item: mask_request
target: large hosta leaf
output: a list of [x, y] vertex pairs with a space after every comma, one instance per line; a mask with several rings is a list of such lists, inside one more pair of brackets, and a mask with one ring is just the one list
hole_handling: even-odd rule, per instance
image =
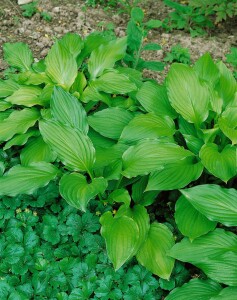
[[171, 256], [175, 258], [184, 262], [188, 262], [196, 266], [202, 270], [207, 276], [216, 281], [222, 283], [233, 286], [237, 286], [237, 270], [236, 266], [237, 256], [237, 236], [231, 232], [224, 231], [223, 229], [215, 229], [215, 230], [194, 240], [191, 242], [188, 238], [184, 238], [181, 242], [176, 244], [168, 253]]
[[6, 80], [1, 80], [0, 78], [0, 98], [9, 96], [15, 92], [19, 87], [19, 85], [17, 83], [10, 79]]
[[123, 161], [123, 175], [129, 178], [139, 175], [144, 175], [154, 171], [163, 169], [163, 166], [183, 159], [189, 156], [194, 156], [191, 152], [175, 144], [171, 143], [166, 143], [158, 140], [154, 140], [146, 139], [148, 140], [143, 140], [134, 146], [129, 147], [125, 152], [122, 157]]
[[100, 219], [100, 222], [102, 226], [101, 233], [104, 238], [106, 243], [106, 247], [108, 255], [114, 266], [115, 270], [117, 270], [130, 258], [136, 253], [137, 249], [137, 244], [139, 237], [139, 228], [136, 222], [131, 218], [127, 216], [122, 216], [114, 219], [111, 212], [105, 212]]
[[147, 138], [157, 138], [165, 136], [172, 136], [175, 132], [175, 125], [173, 121], [170, 117], [166, 116], [159, 116], [152, 113], [144, 114], [139, 115], [132, 119], [122, 132], [120, 139], [123, 142], [130, 143], [134, 143], [140, 140]]
[[136, 90], [137, 88], [135, 84], [131, 81], [130, 81], [129, 77], [123, 74], [113, 71], [107, 71], [99, 77], [99, 78], [92, 82], [93, 87], [94, 87], [99, 91], [101, 91], [112, 94], [125, 94]]
[[[88, 121], [90, 126], [96, 131], [100, 133], [102, 135], [106, 137], [114, 139], [118, 139], [120, 137], [121, 133], [126, 125], [130, 122], [133, 117], [132, 113], [124, 109], [118, 108], [108, 108], [103, 110], [102, 110], [88, 117]], [[113, 124], [113, 126], [110, 125]]]
[[25, 133], [28, 129], [34, 125], [39, 118], [40, 116], [38, 110], [25, 108], [27, 109], [13, 111], [11, 114], [0, 123], [0, 141], [6, 141], [13, 137], [16, 134], [21, 134]]
[[148, 270], [162, 278], [169, 279], [174, 265], [174, 259], [166, 255], [166, 252], [171, 249], [174, 244], [174, 239], [172, 234], [168, 227], [163, 224], [153, 223], [150, 227], [146, 241], [142, 245], [139, 251], [136, 256], [139, 263], [146, 267]]
[[39, 135], [39, 131], [36, 129], [31, 129], [33, 130], [28, 130], [25, 134], [21, 134], [15, 135], [12, 139], [7, 142], [3, 148], [3, 150], [6, 150], [12, 147], [13, 146], [21, 146], [27, 143], [27, 142], [30, 137], [37, 136]]
[[31, 107], [35, 105], [43, 105], [43, 101], [39, 98], [39, 96], [42, 92], [42, 89], [38, 87], [28, 86], [22, 86], [17, 90], [10, 96], [4, 100], [12, 104], [21, 105], [28, 107]]
[[208, 116], [209, 96], [207, 87], [200, 82], [198, 76], [193, 69], [188, 66], [181, 64], [176, 64], [176, 63], [171, 66], [167, 79], [167, 89], [170, 102], [174, 109], [187, 121], [192, 123], [199, 124], [206, 120]]
[[195, 156], [190, 156], [185, 159], [172, 163], [168, 164], [161, 170], [155, 172], [150, 175], [146, 191], [153, 190], [172, 190], [182, 188], [186, 186], [191, 182], [198, 179], [201, 175], [203, 170], [203, 165], [199, 162], [195, 162]]
[[76, 60], [71, 53], [67, 50], [57, 41], [52, 47], [48, 53], [47, 57], [45, 59], [46, 69], [46, 73], [53, 81], [53, 82], [57, 83], [61, 85], [67, 89], [69, 89], [73, 83], [77, 75], [77, 65]]
[[39, 162], [43, 161], [48, 162], [54, 162], [57, 156], [55, 152], [53, 152], [49, 145], [45, 143], [41, 136], [29, 142], [23, 150], [21, 151], [20, 156], [21, 161], [22, 165], [26, 166], [31, 164], [35, 162]]
[[199, 154], [202, 163], [208, 171], [217, 177], [226, 182], [237, 174], [237, 148], [233, 146], [229, 145], [227, 145], [220, 153], [218, 150], [218, 145], [217, 145], [213, 143], [206, 143], [201, 149]]
[[209, 232], [210, 231], [214, 230], [216, 226], [216, 222], [210, 220], [205, 216], [195, 209], [193, 205], [189, 203], [189, 201], [183, 196], [181, 196], [176, 203], [175, 210], [175, 220], [178, 227], [178, 228], [183, 235], [189, 237], [191, 240], [196, 238]]
[[86, 171], [90, 172], [94, 163], [95, 159], [95, 150], [91, 141], [84, 133], [76, 129], [62, 124], [56, 121], [47, 121], [40, 121], [40, 130], [44, 140], [55, 151], [62, 162], [70, 169], [77, 171]]
[[71, 55], [75, 58], [79, 55], [81, 51], [84, 46], [84, 43], [80, 35], [73, 33], [66, 33], [59, 42]]
[[204, 185], [199, 185], [188, 189], [180, 190], [185, 197], [194, 207], [196, 209], [201, 213], [205, 215], [208, 219], [219, 222], [227, 226], [237, 226], [237, 191], [234, 189], [229, 189], [223, 188], [217, 185], [211, 184]]
[[221, 116], [218, 121], [219, 126], [223, 133], [231, 140], [233, 145], [237, 144], [237, 108], [236, 106], [234, 107], [229, 107]]
[[[190, 300], [190, 294], [192, 298], [193, 299], [208, 300], [212, 300], [216, 299], [216, 296], [222, 291], [224, 291], [219, 284], [213, 281], [209, 280], [204, 281], [197, 278], [191, 280], [187, 283], [182, 286], [175, 289], [164, 299], [167, 300]], [[229, 299], [224, 299], [227, 300]]]
[[25, 71], [30, 69], [31, 65], [33, 62], [33, 57], [32, 53], [27, 44], [19, 42], [17, 43], [6, 43], [3, 45], [4, 57], [6, 61], [7, 61], [9, 65], [18, 69], [21, 71]]
[[107, 181], [102, 177], [98, 178], [94, 178], [90, 183], [87, 182], [86, 177], [81, 174], [77, 173], [72, 173], [70, 174], [65, 174], [61, 179], [59, 184], [60, 188], [60, 193], [64, 199], [68, 202], [68, 204], [81, 210], [86, 212], [86, 207], [89, 201], [98, 194], [104, 192], [107, 186]]
[[56, 177], [58, 173], [58, 169], [54, 166], [48, 163], [44, 162], [39, 163], [26, 167], [19, 165], [15, 166], [8, 171], [7, 173], [0, 177], [0, 196], [4, 195], [13, 196], [13, 197], [20, 194], [32, 194], [35, 190], [48, 184], [48, 182], [52, 180]]
[[153, 82], [148, 81], [144, 83], [143, 83], [142, 87], [139, 90], [136, 96], [138, 100], [148, 113], [149, 112], [153, 112], [158, 115], [167, 116], [173, 118], [176, 116], [176, 112], [174, 110], [171, 106], [168, 98], [166, 88]]
[[1, 100], [0, 101], [0, 111], [5, 111], [11, 107], [13, 106], [9, 103], [5, 101]]
[[90, 74], [92, 79], [94, 79], [102, 74], [105, 69], [108, 69], [113, 67], [116, 61], [117, 61], [123, 58], [126, 52], [127, 43], [127, 39], [126, 37], [115, 40], [113, 40], [107, 44], [101, 46], [93, 51], [88, 62], [88, 70]]
[[54, 118], [60, 122], [75, 128], [80, 129], [83, 133], [87, 134], [89, 128], [87, 120], [87, 116], [85, 110], [82, 105], [78, 100], [77, 98], [72, 95], [68, 92], [64, 91], [61, 87], [55, 87], [54, 90], [51, 100], [51, 111]]

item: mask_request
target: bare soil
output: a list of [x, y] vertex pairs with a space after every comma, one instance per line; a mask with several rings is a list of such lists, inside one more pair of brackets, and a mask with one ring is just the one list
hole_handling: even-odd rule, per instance
[[[7, 68], [7, 64], [3, 61], [2, 46], [5, 42], [18, 42], [20, 41], [28, 43], [34, 54], [37, 59], [45, 57], [54, 40], [69, 32], [75, 32], [83, 36], [87, 35], [91, 32], [97, 30], [103, 30], [110, 23], [114, 23], [115, 32], [117, 36], [124, 36], [126, 31], [126, 26], [129, 16], [125, 13], [119, 14], [114, 10], [105, 10], [101, 7], [89, 8], [85, 6], [85, 1], [79, 0], [39, 0], [39, 9], [48, 13], [52, 16], [52, 22], [47, 22], [40, 17], [40, 13], [36, 13], [32, 18], [23, 18], [21, 9], [17, 4], [16, 0], [0, 0], [0, 77], [3, 70]], [[171, 33], [167, 33], [161, 30], [152, 30], [148, 36], [148, 42], [156, 42], [162, 46], [162, 50], [156, 51], [147, 51], [144, 57], [148, 60], [157, 60], [162, 61], [166, 52], [170, 50], [173, 45], [179, 44], [190, 49], [192, 62], [206, 52], [210, 52], [213, 58], [225, 61], [225, 57], [226, 53], [230, 52], [230, 47], [237, 46], [237, 20], [231, 20], [220, 25], [203, 37], [191, 38], [189, 33], [184, 31], [174, 31]], [[167, 16], [170, 10], [163, 4], [162, 0], [147, 0], [140, 3], [145, 12], [146, 19], [159, 19], [161, 20]], [[160, 73], [145, 71], [145, 76], [149, 76], [162, 82], [168, 67]]]

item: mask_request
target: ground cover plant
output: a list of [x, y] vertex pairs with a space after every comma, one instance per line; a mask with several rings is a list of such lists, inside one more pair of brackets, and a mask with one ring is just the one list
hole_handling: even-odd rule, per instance
[[[108, 257], [117, 271], [134, 257], [148, 270], [167, 282], [175, 271], [175, 260], [195, 266], [202, 279], [194, 279], [185, 285], [172, 291], [166, 299], [189, 299], [190, 294], [207, 299], [233, 299], [237, 292], [236, 270], [237, 240], [234, 227], [237, 223], [236, 210], [237, 192], [235, 188], [237, 171], [236, 148], [237, 139], [236, 122], [237, 109], [236, 82], [230, 70], [221, 62], [215, 63], [209, 54], [202, 56], [192, 67], [177, 63], [173, 63], [163, 85], [157, 84], [154, 80], [142, 78], [141, 71], [127, 64], [127, 38], [113, 39], [94, 32], [84, 40], [76, 34], [68, 34], [54, 44], [45, 59], [35, 63], [29, 48], [21, 43], [4, 45], [4, 57], [13, 69], [13, 73], [8, 73], [8, 79], [0, 81], [0, 134], [3, 149], [1, 163], [0, 194], [4, 199], [3, 204], [15, 201], [19, 194], [36, 194], [39, 188], [47, 188], [52, 184], [69, 205], [88, 214], [94, 200], [101, 206], [108, 205], [108, 209], [100, 215], [101, 234], [105, 241]], [[45, 216], [44, 220], [43, 238], [50, 243], [50, 237], [54, 232], [53, 244], [60, 241], [58, 225]], [[170, 206], [170, 213], [163, 213], [162, 209], [164, 205]], [[0, 254], [6, 259], [11, 246]], [[24, 248], [18, 245], [20, 256]], [[143, 15], [135, 12], [136, 19]]]

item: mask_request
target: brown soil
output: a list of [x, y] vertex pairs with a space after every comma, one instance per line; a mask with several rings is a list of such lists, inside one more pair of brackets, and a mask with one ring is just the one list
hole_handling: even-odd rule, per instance
[[[85, 36], [92, 31], [97, 30], [103, 30], [107, 24], [113, 22], [116, 35], [121, 36], [125, 35], [126, 25], [129, 18], [127, 14], [118, 14], [112, 10], [105, 11], [102, 7], [90, 8], [85, 8], [85, 1], [79, 0], [43, 0], [39, 1], [39, 8], [43, 11], [48, 12], [52, 17], [52, 21], [48, 22], [42, 19], [38, 12], [31, 18], [26, 18], [22, 16], [22, 12], [15, 0], [0, 0], [0, 74], [7, 68], [7, 64], [3, 61], [2, 48], [3, 43], [21, 41], [29, 44], [37, 59], [45, 57], [54, 40], [68, 32], [75, 32]], [[156, 51], [146, 51], [145, 58], [149, 60], [163, 60], [165, 54], [174, 45], [179, 44], [190, 49], [191, 57], [193, 62], [201, 55], [206, 52], [210, 52], [213, 58], [225, 60], [225, 56], [230, 50], [230, 46], [237, 46], [237, 23], [233, 21], [221, 25], [204, 37], [191, 38], [189, 33], [182, 31], [175, 31], [171, 33], [166, 33], [159, 30], [153, 30], [148, 34], [148, 42], [156, 42], [162, 46], [162, 50]], [[141, 2], [141, 7], [144, 9], [147, 19], [162, 19], [167, 16], [169, 9], [163, 5], [162, 0], [147, 0]], [[145, 75], [155, 78], [159, 81], [163, 80], [164, 75], [167, 71], [168, 66], [163, 73], [147, 72], [146, 70]]]

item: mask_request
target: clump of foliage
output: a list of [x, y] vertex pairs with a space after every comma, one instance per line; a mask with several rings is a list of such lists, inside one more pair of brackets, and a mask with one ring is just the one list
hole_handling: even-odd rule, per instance
[[27, 4], [22, 5], [21, 8], [23, 12], [22, 13], [23, 16], [29, 18], [30, 18], [35, 14], [38, 12], [39, 12], [41, 17], [46, 21], [50, 22], [52, 20], [52, 16], [47, 12], [40, 10], [42, 9], [38, 6], [38, 2], [36, 1], [34, 1]]
[[[134, 7], [135, 7], [142, 1], [140, 0], [85, 0], [85, 5], [90, 7], [95, 7], [98, 5], [99, 5], [103, 6], [105, 10], [112, 9], [110, 8], [114, 8], [118, 9], [118, 13], [125, 12], [130, 13]], [[119, 9], [118, 7], [119, 5]]]
[[178, 62], [186, 64], [190, 64], [190, 53], [188, 48], [185, 48], [183, 47], [179, 44], [172, 46], [170, 52], [167, 52], [165, 57], [164, 60], [165, 61], [170, 63], [174, 62]]
[[187, 0], [188, 4], [183, 2], [179, 3], [174, 1], [168, 0], [164, 0], [164, 3], [175, 10], [168, 15], [170, 16], [163, 21], [163, 27], [169, 31], [175, 29], [189, 30], [193, 37], [205, 34], [207, 30], [214, 27], [214, 25], [227, 19], [227, 17], [232, 18], [237, 16], [237, 4], [236, 0], [213, 0], [209, 1], [203, 0], [192, 0], [188, 1]]
[[[237, 256], [237, 238], [232, 227], [237, 225], [236, 211], [237, 143], [237, 113], [236, 82], [230, 70], [221, 62], [215, 63], [209, 54], [202, 56], [193, 67], [178, 63], [172, 64], [165, 82], [161, 85], [149, 79], [143, 79], [137, 64], [128, 65], [129, 38], [111, 39], [95, 32], [83, 40], [77, 34], [67, 34], [61, 40], [57, 40], [44, 60], [34, 64], [31, 51], [24, 43], [5, 44], [3, 48], [6, 61], [18, 71], [0, 82], [0, 136], [3, 149], [7, 154], [13, 151], [19, 164], [9, 167], [3, 158], [1, 163], [0, 196], [15, 197], [22, 194], [35, 194], [39, 188], [48, 186], [49, 182], [59, 181], [58, 188], [60, 195], [73, 207], [85, 212], [89, 210], [92, 199], [103, 205], [109, 204], [111, 208], [100, 216], [101, 234], [105, 241], [108, 256], [116, 271], [135, 256], [140, 264], [166, 282], [175, 273], [175, 260], [194, 265], [203, 274], [201, 279], [195, 279], [182, 287], [173, 290], [166, 299], [187, 300], [191, 293], [199, 297], [217, 299], [223, 295], [236, 295], [237, 285], [237, 271], [235, 263]], [[159, 213], [165, 202], [171, 209], [169, 214]], [[135, 19], [142, 18], [142, 13], [134, 11]], [[54, 237], [57, 238], [57, 225], [55, 220]]]
[[231, 48], [231, 52], [227, 54], [226, 55], [226, 62], [230, 64], [234, 68], [234, 72], [233, 73], [236, 79], [237, 77], [237, 48], [233, 47]]

